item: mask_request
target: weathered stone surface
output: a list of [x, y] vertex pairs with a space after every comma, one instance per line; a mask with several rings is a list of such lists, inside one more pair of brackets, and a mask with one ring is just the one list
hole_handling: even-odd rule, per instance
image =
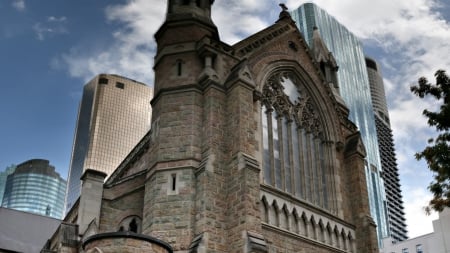
[[100, 252], [105, 253], [114, 253], [118, 252], [125, 253], [171, 253], [173, 252], [172, 248], [166, 243], [158, 240], [154, 238], [148, 236], [144, 236], [131, 233], [124, 232], [120, 233], [110, 233], [100, 234], [87, 238], [83, 243], [82, 248], [85, 253], [96, 253]]
[[[284, 14], [282, 19], [268, 28], [232, 46], [221, 42], [209, 15], [211, 1], [193, 1], [189, 6], [182, 1], [169, 1], [168, 18], [156, 36], [158, 50], [155, 62], [155, 96], [152, 102], [152, 130], [118, 169], [103, 187], [98, 228], [98, 233], [116, 232], [121, 229], [128, 230], [123, 221], [135, 220], [140, 234], [155, 237], [168, 243], [177, 252], [215, 252], [219, 253], [240, 252], [377, 252], [376, 232], [370, 217], [364, 173], [363, 147], [359, 143], [359, 136], [355, 127], [348, 119], [348, 110], [338, 101], [292, 20]], [[315, 174], [323, 173], [323, 180], [306, 189], [319, 198], [303, 198], [286, 187], [277, 187], [265, 182], [262, 170], [265, 162], [263, 142], [262, 110], [264, 90], [271, 77], [281, 72], [289, 72], [299, 80], [302, 92], [307, 93], [316, 113], [311, 122], [323, 122], [321, 140], [308, 129], [309, 145], [301, 146], [310, 160], [301, 166], [306, 168], [311, 179]], [[116, 238], [91, 241], [85, 245], [86, 252], [95, 252], [96, 247], [105, 252], [157, 252], [153, 244], [130, 238]], [[280, 88], [271, 99], [281, 99], [285, 88]], [[315, 157], [319, 146], [323, 148], [323, 161]], [[320, 163], [324, 170], [317, 172], [314, 165]], [[293, 114], [286, 105], [285, 115]], [[294, 153], [288, 148], [282, 147], [285, 153]], [[314, 184], [303, 178], [302, 183]], [[295, 162], [285, 160], [286, 164]]]

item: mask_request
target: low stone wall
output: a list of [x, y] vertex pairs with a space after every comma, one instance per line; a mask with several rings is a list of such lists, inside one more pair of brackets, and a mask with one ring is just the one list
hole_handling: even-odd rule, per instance
[[155, 253], [173, 253], [171, 246], [165, 242], [149, 236], [128, 232], [115, 232], [113, 233], [106, 233], [94, 235], [88, 238], [83, 242], [82, 246], [85, 253], [102, 253], [125, 252], [140, 253], [138, 252]]

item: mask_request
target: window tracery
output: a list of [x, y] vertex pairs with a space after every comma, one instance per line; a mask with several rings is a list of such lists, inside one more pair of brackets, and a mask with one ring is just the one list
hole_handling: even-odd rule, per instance
[[293, 72], [287, 71], [277, 73], [271, 76], [263, 87], [261, 99], [262, 111], [262, 125], [263, 173], [264, 183], [321, 207], [327, 209], [329, 205], [328, 192], [331, 178], [328, 172], [326, 157], [328, 152], [324, 134], [324, 125], [321, 120], [314, 101], [300, 81]]

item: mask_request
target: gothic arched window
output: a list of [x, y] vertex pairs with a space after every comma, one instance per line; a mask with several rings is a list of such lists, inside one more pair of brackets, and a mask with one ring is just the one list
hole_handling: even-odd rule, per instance
[[328, 208], [328, 194], [330, 177], [326, 163], [327, 148], [324, 135], [324, 126], [317, 110], [317, 106], [299, 79], [291, 72], [279, 72], [267, 80], [262, 91], [262, 121], [263, 173], [264, 183], [293, 195], [300, 199], [307, 201], [323, 208]]
[[140, 217], [132, 215], [134, 216], [129, 216], [120, 222], [118, 231], [127, 231], [136, 233], [140, 233], [141, 231], [142, 221]]

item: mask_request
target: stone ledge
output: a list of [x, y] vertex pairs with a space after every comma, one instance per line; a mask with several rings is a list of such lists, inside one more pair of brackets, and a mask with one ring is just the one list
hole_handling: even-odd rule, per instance
[[126, 231], [127, 232], [114, 232], [98, 234], [91, 236], [87, 238], [82, 242], [82, 246], [83, 250], [85, 250], [85, 246], [95, 241], [107, 239], [133, 239], [147, 242], [151, 244], [155, 244], [167, 250], [168, 253], [173, 253], [173, 250], [171, 246], [167, 243], [163, 241], [153, 237], [145, 235], [130, 232]]

